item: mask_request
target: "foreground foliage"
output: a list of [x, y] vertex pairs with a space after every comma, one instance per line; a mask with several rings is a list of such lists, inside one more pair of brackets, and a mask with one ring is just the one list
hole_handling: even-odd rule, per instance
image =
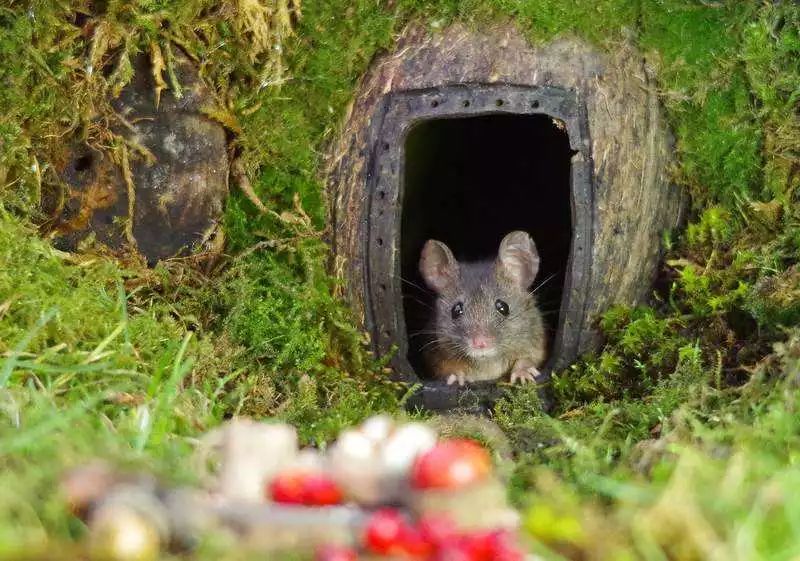
[[[511, 475], [512, 498], [527, 512], [526, 526], [538, 549], [555, 558], [789, 559], [800, 555], [800, 503], [792, 495], [799, 482], [800, 286], [800, 123], [800, 8], [787, 2], [663, 0], [540, 0], [348, 2], [333, 0], [297, 4], [248, 0], [201, 0], [88, 3], [76, 2], [10, 2], [0, 12], [0, 257], [0, 554], [48, 546], [81, 536], [83, 528], [64, 513], [53, 485], [62, 468], [97, 454], [156, 470], [174, 481], [192, 478], [187, 461], [198, 434], [231, 415], [277, 416], [298, 424], [305, 442], [321, 445], [372, 411], [398, 409], [397, 391], [381, 380], [381, 366], [363, 353], [361, 338], [325, 272], [324, 202], [319, 178], [321, 155], [369, 61], [407, 21], [420, 20], [435, 30], [456, 18], [477, 26], [512, 16], [534, 42], [571, 32], [612, 50], [621, 40], [638, 43], [659, 78], [663, 102], [675, 132], [679, 163], [674, 176], [693, 196], [690, 221], [685, 230], [665, 234], [666, 259], [650, 308], [610, 310], [600, 323], [609, 340], [604, 350], [557, 375], [552, 387], [559, 404], [551, 417], [541, 414], [534, 392], [517, 390], [497, 406], [496, 416], [517, 453]], [[227, 111], [215, 117], [241, 132], [236, 142], [259, 197], [279, 214], [259, 213], [247, 198], [234, 192], [225, 218], [229, 254], [211, 276], [175, 260], [149, 272], [136, 262], [118, 263], [93, 247], [79, 255], [60, 254], [37, 236], [40, 202], [57, 183], [52, 161], [65, 134], [77, 134], [99, 146], [110, 140], [92, 122], [106, 111], [101, 99], [130, 80], [128, 60], [136, 51], [160, 52], [168, 66], [170, 39], [196, 56]]]

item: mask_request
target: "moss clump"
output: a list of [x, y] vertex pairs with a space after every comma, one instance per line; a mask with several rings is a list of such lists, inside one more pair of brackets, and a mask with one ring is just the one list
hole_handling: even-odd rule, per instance
[[667, 0], [663, 2], [647, 2], [642, 5], [641, 45], [651, 51], [651, 60], [655, 64], [665, 103], [675, 129], [678, 153], [681, 160], [680, 179], [692, 188], [692, 193], [696, 204], [718, 199], [731, 204], [737, 197], [758, 195], [760, 190], [762, 131], [744, 73], [738, 61], [742, 29], [755, 15], [757, 8], [752, 2], [731, 2], [723, 8], [676, 0]]

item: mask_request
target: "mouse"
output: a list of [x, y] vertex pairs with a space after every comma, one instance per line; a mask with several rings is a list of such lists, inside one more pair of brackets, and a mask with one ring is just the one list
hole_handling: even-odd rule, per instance
[[426, 284], [435, 294], [433, 315], [425, 332], [429, 337], [422, 350], [423, 359], [432, 376], [450, 385], [497, 380], [509, 374], [511, 383], [535, 382], [541, 376], [539, 371], [546, 357], [546, 336], [543, 317], [531, 287], [539, 269], [540, 259], [535, 243], [529, 234], [523, 231], [512, 231], [503, 238], [494, 259], [470, 262], [459, 262], [445, 243], [431, 239], [426, 241], [421, 252], [419, 270]]

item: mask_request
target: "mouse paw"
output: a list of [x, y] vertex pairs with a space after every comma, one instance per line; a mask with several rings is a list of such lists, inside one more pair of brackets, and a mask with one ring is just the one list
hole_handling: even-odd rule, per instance
[[531, 382], [536, 383], [536, 378], [540, 376], [539, 371], [534, 367], [530, 367], [528, 368], [515, 370], [511, 372], [510, 378], [510, 382], [513, 384], [517, 383], [521, 384], [525, 384]]
[[457, 374], [452, 374], [448, 377], [446, 381], [447, 385], [452, 385], [456, 383], [460, 386], [464, 386], [466, 381], [465, 373], [455, 373]]

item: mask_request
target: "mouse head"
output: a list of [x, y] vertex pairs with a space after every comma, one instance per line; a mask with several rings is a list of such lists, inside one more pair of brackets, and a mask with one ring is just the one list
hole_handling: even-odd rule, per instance
[[534, 242], [526, 232], [514, 231], [503, 237], [495, 261], [476, 263], [459, 263], [445, 244], [435, 240], [428, 240], [423, 248], [420, 261], [420, 271], [427, 284], [437, 295], [435, 328], [437, 341], [456, 354], [476, 359], [493, 357], [518, 347], [531, 339], [534, 314], [538, 314], [533, 295], [528, 291], [539, 269], [539, 257]]

